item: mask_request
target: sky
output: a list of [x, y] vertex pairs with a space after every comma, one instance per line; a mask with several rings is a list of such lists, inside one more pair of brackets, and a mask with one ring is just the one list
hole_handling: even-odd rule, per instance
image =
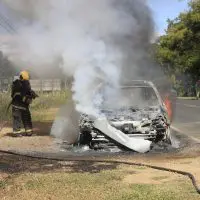
[[[173, 19], [179, 15], [179, 13], [187, 9], [188, 5], [188, 0], [147, 0], [150, 7], [152, 11], [155, 23], [156, 35], [160, 35], [164, 34], [165, 31], [164, 31], [167, 27], [167, 22], [166, 22], [168, 18]], [[0, 4], [0, 13], [1, 13], [6, 16], [7, 14], [1, 3]], [[7, 31], [1, 27], [0, 28], [0, 33], [6, 33]], [[0, 21], [0, 25], [2, 25], [2, 21]]]
[[176, 18], [179, 14], [181, 12], [188, 9], [188, 0], [148, 0], [149, 5], [151, 9], [152, 10], [156, 28], [156, 32], [160, 35], [160, 34], [164, 34], [165, 31], [163, 31], [167, 28], [167, 24], [166, 22], [168, 18], [171, 19], [172, 19]]

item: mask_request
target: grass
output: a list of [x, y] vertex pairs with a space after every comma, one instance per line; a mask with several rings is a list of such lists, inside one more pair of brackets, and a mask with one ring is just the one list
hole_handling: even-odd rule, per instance
[[0, 187], [0, 199], [15, 200], [13, 199], [27, 200], [25, 199], [34, 200], [34, 199], [41, 200], [45, 200], [49, 199], [54, 200], [125, 200], [153, 200], [157, 199], [162, 200], [180, 200], [184, 199], [191, 200], [195, 200], [199, 199], [199, 195], [195, 193], [189, 181], [183, 181], [168, 182], [164, 184], [157, 185], [143, 184], [128, 184], [123, 182], [123, 178], [128, 174], [117, 169], [110, 171], [102, 171], [98, 173], [93, 174], [89, 173], [68, 173], [62, 172], [40, 173], [28, 173], [20, 175], [15, 175], [5, 183], [3, 183], [3, 187]]
[[[62, 92], [46, 93], [40, 93], [38, 98], [34, 100], [30, 107], [32, 113], [33, 121], [40, 121], [53, 120], [54, 116], [52, 114], [52, 109], [58, 108], [60, 106], [66, 103], [71, 94], [70, 93], [69, 91], [60, 91]], [[6, 111], [10, 101], [11, 101], [10, 94], [11, 93], [0, 93], [0, 122], [2, 121], [11, 120], [11, 108], [7, 114]]]
[[196, 100], [198, 98], [194, 97], [177, 97], [177, 99], [184, 100]]
[[56, 111], [54, 111], [62, 105], [66, 104], [66, 103], [70, 96], [70, 91], [63, 91], [61, 92], [52, 93], [46, 94], [39, 94], [39, 99], [38, 97], [35, 101], [34, 100], [32, 105], [31, 103], [31, 109], [32, 113], [33, 121], [51, 121], [54, 119]]
[[6, 187], [6, 181], [4, 180], [0, 180], [0, 189], [5, 189]]
[[70, 92], [68, 91], [60, 91], [62, 92], [48, 93], [43, 93], [39, 94], [39, 98], [35, 99], [31, 105], [31, 108], [34, 110], [38, 110], [40, 111], [41, 109], [45, 110], [53, 107], [54, 108], [66, 103], [69, 96], [70, 96]]
[[11, 118], [11, 116], [10, 111], [7, 115], [6, 111], [9, 104], [11, 100], [10, 95], [7, 93], [0, 93], [0, 121], [7, 120]]

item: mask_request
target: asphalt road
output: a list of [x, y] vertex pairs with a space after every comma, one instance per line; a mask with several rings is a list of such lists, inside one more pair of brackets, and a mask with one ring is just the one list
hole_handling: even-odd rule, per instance
[[174, 121], [173, 120], [172, 128], [173, 128], [177, 131], [184, 134], [197, 139], [200, 141], [200, 100], [177, 100], [176, 105]]

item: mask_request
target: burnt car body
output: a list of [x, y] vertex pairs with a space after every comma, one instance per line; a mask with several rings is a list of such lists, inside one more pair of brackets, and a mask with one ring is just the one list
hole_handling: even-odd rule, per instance
[[[131, 82], [124, 84], [120, 87], [121, 95], [121, 99], [116, 108], [109, 108], [106, 106], [102, 107], [102, 113], [106, 116], [107, 120], [111, 126], [127, 135], [131, 138], [140, 138], [146, 140], [152, 141], [152, 143], [164, 142], [170, 144], [171, 144], [170, 122], [165, 104], [162, 100], [157, 89], [153, 83], [148, 81], [131, 81]], [[80, 118], [79, 129], [80, 127], [80, 132], [79, 145], [89, 145], [91, 149], [101, 149], [115, 146], [122, 147], [112, 138], [110, 138], [105, 134], [94, 127], [94, 119], [92, 119], [87, 115], [83, 113]]]

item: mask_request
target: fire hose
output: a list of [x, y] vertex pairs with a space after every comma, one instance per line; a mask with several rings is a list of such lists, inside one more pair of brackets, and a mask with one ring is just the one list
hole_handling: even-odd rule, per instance
[[179, 174], [188, 177], [191, 181], [197, 193], [200, 194], [200, 188], [197, 183], [197, 181], [195, 177], [192, 173], [184, 171], [178, 170], [162, 167], [151, 165], [146, 164], [137, 162], [132, 162], [116, 160], [100, 159], [79, 158], [76, 157], [72, 158], [51, 158], [47, 156], [42, 156], [32, 155], [20, 153], [14, 151], [4, 150], [0, 150], [0, 153], [8, 154], [16, 156], [21, 156], [33, 159], [39, 159], [55, 161], [59, 161], [76, 162], [83, 162], [100, 163], [119, 164], [127, 165], [132, 166], [136, 166], [145, 167], [157, 170], [169, 172]]

